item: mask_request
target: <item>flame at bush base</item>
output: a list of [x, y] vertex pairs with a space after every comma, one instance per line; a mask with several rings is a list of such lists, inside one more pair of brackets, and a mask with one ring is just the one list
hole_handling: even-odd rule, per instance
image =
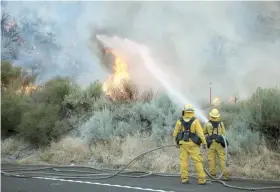
[[[114, 69], [114, 73], [111, 75], [110, 75], [108, 79], [103, 83], [102, 88], [105, 93], [110, 99], [115, 100], [120, 96], [122, 97], [126, 97], [125, 83], [129, 80], [131, 79], [129, 74], [128, 72], [128, 68], [127, 64], [124, 59], [117, 55], [112, 51], [110, 51], [114, 56], [115, 57], [113, 71]], [[106, 50], [107, 51], [108, 53], [108, 50]]]
[[39, 86], [32, 84], [31, 85], [23, 86], [15, 92], [18, 93], [25, 93], [23, 94], [29, 95], [33, 92], [37, 90], [39, 90]]

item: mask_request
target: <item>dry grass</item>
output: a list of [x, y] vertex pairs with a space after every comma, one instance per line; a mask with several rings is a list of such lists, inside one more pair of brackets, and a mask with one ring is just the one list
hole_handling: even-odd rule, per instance
[[280, 154], [278, 153], [272, 152], [268, 150], [268, 149], [264, 147], [260, 153], [260, 154], [256, 155], [252, 155], [248, 154], [249, 155], [234, 156], [229, 159], [230, 161], [230, 165], [229, 167], [232, 172], [233, 175], [242, 176], [246, 176], [251, 178], [262, 179], [279, 179], [280, 177]]
[[26, 158], [24, 157], [29, 156], [29, 154], [34, 153], [34, 152], [30, 146], [29, 144], [18, 138], [8, 138], [6, 139], [1, 141], [1, 158], [2, 162], [13, 162], [19, 159]]
[[64, 138], [60, 141], [56, 143], [51, 143], [50, 147], [49, 147], [40, 151], [40, 159], [47, 162], [57, 164], [71, 164], [75, 163], [79, 164], [84, 162], [88, 160], [90, 158], [90, 154], [87, 145], [86, 145], [79, 139], [77, 138], [68, 137]]
[[[116, 138], [112, 139], [111, 143], [96, 145], [91, 148], [92, 154], [95, 157], [97, 157], [99, 162], [104, 164], [108, 166], [118, 167], [127, 164], [131, 160], [140, 154], [149, 150], [156, 147], [156, 143], [149, 138], [144, 136], [138, 136], [129, 136], [124, 139]], [[175, 148], [165, 148], [151, 153], [141, 157], [133, 163], [130, 167], [131, 169], [152, 170], [162, 172], [168, 172], [174, 170], [179, 170], [178, 168], [179, 163], [178, 152]]]
[[[118, 138], [113, 138], [110, 142], [104, 143], [98, 143], [93, 146], [89, 147], [81, 140], [77, 138], [66, 137], [59, 142], [50, 144], [51, 146], [43, 150], [32, 152], [34, 153], [23, 157], [20, 155], [17, 162], [23, 164], [37, 163], [66, 164], [85, 164], [94, 166], [98, 165], [99, 166], [111, 168], [118, 168], [126, 164], [135, 157], [144, 152], [156, 147], [158, 145], [164, 145], [169, 144], [169, 141], [165, 141], [161, 143], [156, 143], [148, 137], [137, 135], [139, 136], [129, 136], [124, 139]], [[253, 178], [280, 179], [280, 154], [272, 152], [264, 148], [259, 155], [251, 155], [229, 156], [228, 163], [231, 166], [227, 167], [233, 176], [245, 176]], [[146, 170], [158, 172], [175, 173], [179, 173], [179, 153], [177, 148], [164, 148], [141, 157], [127, 168], [134, 170]], [[8, 139], [1, 142], [2, 150], [2, 157], [12, 154], [19, 154], [28, 146], [21, 141], [13, 139]], [[195, 173], [192, 161], [190, 159], [190, 172]]]
[[18, 164], [43, 164], [45, 163], [40, 160], [40, 156], [39, 153], [34, 153], [36, 154], [32, 154], [26, 157], [20, 159], [16, 161]]
[[1, 142], [1, 154], [2, 156], [11, 155], [19, 152], [27, 148], [28, 148], [29, 145], [22, 140], [15, 138], [8, 138], [2, 141]]

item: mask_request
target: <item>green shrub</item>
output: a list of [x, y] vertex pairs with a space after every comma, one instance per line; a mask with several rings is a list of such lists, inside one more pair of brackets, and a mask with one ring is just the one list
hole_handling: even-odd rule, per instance
[[233, 104], [221, 103], [220, 108], [221, 112], [233, 113], [236, 114], [240, 112], [242, 104], [244, 103], [240, 102], [239, 103]]
[[270, 147], [271, 148], [279, 148], [277, 142], [279, 141], [280, 137], [280, 90], [277, 88], [258, 88], [252, 96], [247, 102], [246, 109], [250, 110], [251, 116], [251, 120], [249, 123], [249, 127], [254, 131], [258, 131], [262, 133]]
[[259, 150], [263, 145], [259, 132], [250, 130], [249, 125], [249, 124], [251, 120], [251, 115], [249, 110], [242, 110], [238, 115], [234, 117], [233, 122], [230, 129], [226, 130], [226, 136], [229, 141], [230, 145], [229, 146], [229, 152], [233, 154], [245, 154], [249, 153], [252, 154], [256, 154], [260, 151]]
[[17, 133], [16, 130], [18, 126], [19, 124], [20, 126], [22, 116], [25, 112], [29, 110], [29, 101], [27, 97], [23, 94], [16, 94], [13, 92], [9, 91], [5, 91], [5, 93], [2, 93], [1, 104], [1, 126], [2, 136], [10, 136], [8, 135]]
[[96, 140], [102, 140], [109, 139], [113, 134], [114, 126], [112, 122], [113, 118], [112, 112], [106, 109], [103, 110], [98, 112], [97, 112], [83, 125], [80, 127], [81, 133], [82, 138], [86, 139], [89, 142]]
[[36, 76], [28, 73], [20, 67], [14, 67], [11, 62], [5, 61], [1, 61], [1, 97], [2, 95], [1, 102], [1, 129], [3, 137], [8, 135], [17, 133], [16, 129], [20, 125], [21, 121], [22, 115], [30, 109], [30, 101], [29, 97], [19, 90], [24, 86], [27, 86], [35, 81]]
[[66, 77], [55, 77], [55, 78], [50, 80], [44, 84], [43, 88], [40, 90], [35, 94], [34, 95], [34, 100], [37, 102], [42, 102], [52, 104], [56, 104], [61, 105], [65, 97], [66, 96], [70, 94], [77, 86], [73, 84], [72, 83], [70, 79]]
[[68, 125], [64, 122], [59, 120], [59, 105], [51, 104], [38, 104], [33, 106], [32, 110], [23, 114], [21, 121], [21, 124], [19, 125], [18, 130], [19, 134], [26, 140], [35, 145], [40, 146], [48, 145], [51, 141], [56, 141], [62, 137], [69, 129]]
[[18, 90], [22, 87], [25, 87], [32, 83], [36, 80], [36, 75], [30, 74], [26, 71], [20, 67], [13, 66], [12, 63], [11, 63], [7, 61], [1, 61], [1, 86], [2, 92], [8, 89], [11, 90]]
[[[95, 81], [85, 89], [73, 84], [69, 78], [65, 77], [55, 77], [44, 84], [40, 89], [30, 96], [17, 92], [20, 87], [28, 85], [36, 80], [36, 75], [32, 75], [8, 62], [2, 62], [1, 71], [2, 91], [1, 116], [2, 120], [1, 125], [1, 129], [4, 134], [11, 133], [17, 133], [23, 138], [33, 144], [39, 146], [47, 145], [53, 141], [57, 141], [71, 129], [73, 129], [87, 141], [108, 140], [114, 136], [123, 137], [140, 133], [146, 134], [150, 135], [152, 139], [158, 142], [164, 141], [169, 134], [173, 129], [177, 120], [181, 115], [181, 109], [173, 103], [167, 95], [163, 94], [156, 95], [151, 91], [145, 92], [141, 95], [137, 86], [131, 81], [125, 81], [121, 90], [118, 88], [111, 90], [113, 95], [111, 99], [103, 93], [102, 85], [99, 81]], [[272, 148], [278, 145], [280, 138], [280, 89], [264, 89], [258, 88], [250, 99], [236, 104], [228, 104], [222, 103], [219, 108], [222, 115], [221, 119], [225, 124], [227, 131], [227, 135], [230, 142], [230, 153], [249, 153], [258, 152], [259, 146], [263, 145], [262, 135]], [[211, 110], [212, 106], [206, 109]]]
[[37, 75], [38, 74], [33, 74], [28, 72], [22, 68], [17, 66], [13, 66], [11, 62], [7, 61], [2, 61], [1, 64], [1, 85], [2, 89], [4, 87], [10, 89], [17, 90], [22, 87], [25, 87], [35, 82]]
[[231, 121], [232, 121], [229, 132], [229, 139], [231, 139], [233, 151], [239, 151], [248, 152], [252, 153], [253, 151], [257, 152], [258, 147], [263, 144], [262, 141], [264, 140], [267, 146], [271, 149], [279, 149], [280, 131], [280, 90], [276, 88], [270, 88], [266, 89], [258, 88], [254, 94], [247, 100], [244, 101], [238, 105], [232, 106], [228, 108], [224, 107], [223, 110], [228, 112], [231, 116]]
[[72, 90], [72, 92], [68, 95], [66, 95], [64, 100], [62, 104], [61, 113], [60, 117], [61, 116], [62, 118], [66, 118], [69, 123], [75, 128], [79, 127], [85, 122], [93, 115], [94, 111], [99, 111], [105, 108], [106, 107], [110, 109], [111, 103], [104, 97], [102, 89], [102, 85], [99, 81], [95, 81], [95, 82], [91, 84], [84, 90], [82, 90], [79, 86]]
[[96, 81], [92, 83], [86, 88], [85, 92], [84, 92], [87, 97], [93, 98], [97, 99], [101, 97], [102, 94], [103, 96], [102, 83], [98, 81]]
[[[18, 81], [18, 84], [21, 74], [21, 70], [23, 70], [19, 67], [14, 67], [11, 62], [5, 61], [1, 61], [1, 87], [6, 87], [6, 88], [10, 85], [15, 81]], [[20, 85], [17, 86], [20, 87]]]
[[99, 100], [103, 92], [102, 93], [102, 88], [100, 83], [96, 81], [96, 82], [93, 83], [88, 87], [84, 90], [83, 90], [78, 87], [71, 92], [71, 94], [65, 96], [65, 98], [63, 102], [63, 106], [65, 107], [65, 110], [71, 111], [75, 113], [73, 114], [79, 115], [79, 114], [91, 111], [94, 107], [97, 100]]
[[165, 95], [159, 95], [158, 97], [154, 97], [150, 102], [139, 101], [124, 103], [115, 103], [110, 105], [100, 110], [94, 111], [90, 114], [93, 116], [80, 126], [79, 130], [81, 135], [85, 140], [89, 142], [97, 140], [109, 140], [111, 137], [116, 136], [124, 137], [128, 135], [132, 135], [140, 133], [151, 135], [154, 139], [158, 141], [162, 140], [172, 131], [174, 127], [176, 122], [180, 115], [180, 109], [172, 103], [170, 99]]

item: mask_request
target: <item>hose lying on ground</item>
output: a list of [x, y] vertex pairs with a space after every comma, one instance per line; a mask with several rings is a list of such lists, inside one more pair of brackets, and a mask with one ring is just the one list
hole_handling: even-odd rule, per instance
[[[33, 171], [44, 171], [42, 172], [37, 172], [38, 175], [39, 173], [41, 178], [43, 174], [44, 175], [52, 175], [52, 178], [61, 179], [82, 179], [80, 178], [86, 179], [99, 180], [111, 178], [117, 176], [130, 177], [135, 178], [139, 178], [148, 176], [152, 175], [168, 177], [176, 176], [177, 177], [180, 175], [176, 174], [164, 174], [148, 172], [124, 171], [127, 167], [139, 158], [147, 154], [160, 149], [169, 147], [173, 147], [176, 145], [166, 145], [157, 147], [147, 151], [137, 156], [122, 168], [118, 171], [112, 174], [108, 173], [103, 172], [111, 172], [113, 170], [105, 169], [99, 169], [87, 166], [53, 166], [37, 168], [21, 169], [23, 168], [7, 169], [2, 169], [0, 173], [4, 176], [7, 176], [23, 178], [35, 178], [39, 176], [32, 176], [32, 174], [37, 173]], [[216, 178], [212, 177], [206, 169], [204, 169], [206, 173], [210, 178], [208, 181], [221, 183], [224, 186], [230, 188], [242, 190], [249, 190], [253, 191], [258, 190], [263, 190], [280, 189], [280, 186], [260, 187], [243, 187], [232, 185], [230, 185], [223, 181], [219, 180], [222, 177], [223, 173]], [[71, 172], [80, 173], [83, 175], [77, 175], [71, 176], [63, 174], [56, 174], [45, 172], [43, 172], [47, 170], [52, 170], [58, 172], [66, 172], [70, 173]], [[89, 171], [67, 170], [62, 170], [62, 168], [87, 168], [96, 171], [94, 172]], [[142, 175], [127, 175], [132, 173], [136, 174], [143, 173]], [[227, 147], [225, 147], [226, 153], [227, 157]], [[23, 172], [22, 174], [18, 172]], [[103, 173], [99, 173], [102, 171]]]

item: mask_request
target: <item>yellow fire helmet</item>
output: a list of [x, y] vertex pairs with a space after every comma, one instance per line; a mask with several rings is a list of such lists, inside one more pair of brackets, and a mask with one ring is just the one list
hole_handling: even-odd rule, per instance
[[213, 108], [209, 114], [211, 117], [216, 118], [220, 117], [220, 115], [219, 111], [215, 108], [214, 110]]
[[184, 107], [184, 111], [188, 113], [189, 112], [194, 112], [194, 109], [192, 104], [186, 104]]

